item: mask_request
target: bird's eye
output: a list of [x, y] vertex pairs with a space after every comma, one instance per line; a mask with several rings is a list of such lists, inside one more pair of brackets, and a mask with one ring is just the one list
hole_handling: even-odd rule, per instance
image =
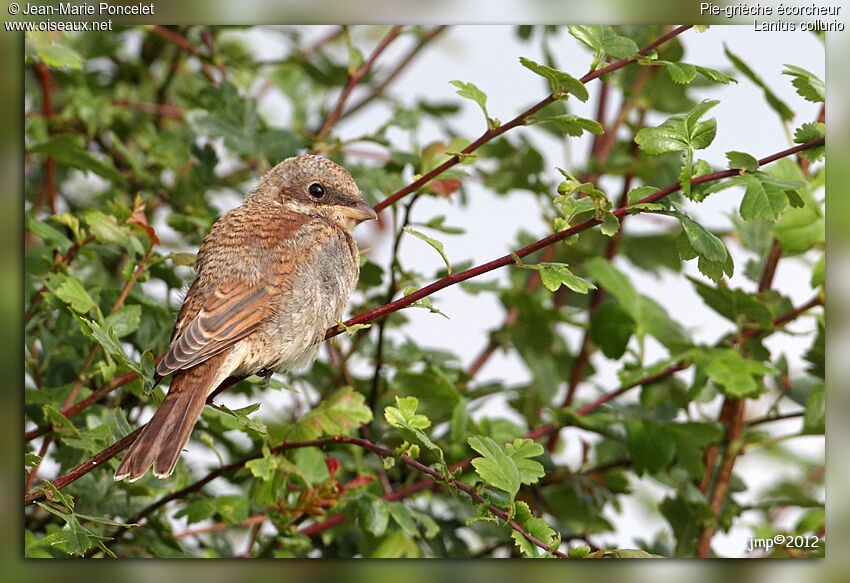
[[325, 193], [324, 187], [318, 183], [314, 183], [309, 186], [308, 190], [309, 194], [315, 198], [321, 198]]

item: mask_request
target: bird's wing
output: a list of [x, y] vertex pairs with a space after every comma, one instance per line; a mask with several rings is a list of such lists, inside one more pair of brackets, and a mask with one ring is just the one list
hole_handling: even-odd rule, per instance
[[179, 370], [189, 368], [225, 350], [257, 329], [267, 318], [270, 304], [266, 301], [270, 292], [267, 286], [252, 286], [243, 281], [233, 281], [224, 283], [217, 287], [205, 302], [195, 316], [188, 322], [182, 321], [178, 327], [179, 333], [172, 342], [167, 353], [157, 366], [157, 373], [163, 376]]

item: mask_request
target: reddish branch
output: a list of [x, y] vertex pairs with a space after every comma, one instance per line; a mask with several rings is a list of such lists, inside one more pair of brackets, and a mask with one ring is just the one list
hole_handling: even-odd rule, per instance
[[[593, 227], [599, 222], [594, 218], [590, 218], [570, 228], [548, 236], [509, 254], [461, 272], [454, 273], [436, 281], [406, 296], [348, 320], [345, 325], [350, 326], [360, 323], [365, 323], [400, 309], [447, 287], [505, 266], [515, 264], [514, 254], [521, 258]], [[626, 215], [634, 205], [655, 202], [680, 189], [680, 184], [677, 182], [631, 205], [617, 209], [612, 212], [619, 219]], [[819, 138], [766, 157], [758, 161], [761, 166], [804, 150], [824, 144], [825, 138]], [[739, 175], [739, 170], [725, 170], [692, 178], [691, 184], [699, 184]], [[326, 339], [337, 335], [343, 331], [342, 326], [335, 326], [328, 329], [325, 336]]]
[[[477, 139], [461, 151], [461, 154], [470, 154], [486, 143], [513, 128], [525, 124], [528, 119], [539, 110], [561, 98], [562, 93], [555, 93], [547, 97], [523, 112], [508, 122], [498, 127], [488, 129]], [[380, 211], [407, 195], [417, 190], [436, 177], [460, 162], [460, 156], [453, 156], [429, 172], [376, 205], [375, 210]], [[637, 58], [627, 58], [615, 62], [605, 67], [591, 71], [578, 80], [585, 84], [590, 81], [617, 70], [637, 61]], [[638, 55], [645, 55], [659, 45], [689, 29], [693, 25], [683, 25], [662, 36], [638, 51]]]
[[[462, 272], [458, 272], [439, 280], [404, 297], [350, 319], [344, 325], [351, 326], [358, 323], [366, 323], [407, 306], [420, 299], [447, 287], [476, 276], [514, 263], [514, 259], [510, 254]], [[595, 226], [595, 219], [589, 219], [569, 229], [549, 236], [516, 251], [516, 255], [523, 257], [573, 235]], [[69, 410], [67, 416], [74, 415], [93, 402], [101, 398], [110, 391], [135, 379], [135, 373], [129, 373], [114, 382], [105, 386]], [[824, 138], [820, 138], [777, 153], [759, 160], [761, 166], [812, 147], [824, 144]], [[692, 179], [692, 185], [737, 175], [737, 170], [727, 170]], [[680, 186], [677, 182], [636, 203], [654, 202], [678, 190]], [[49, 431], [49, 426], [43, 425], [27, 433], [25, 439], [30, 440]], [[325, 336], [326, 339], [340, 334], [343, 328], [336, 326], [328, 329]], [[614, 215], [620, 218], [628, 212], [629, 206], [613, 211]], [[761, 331], [745, 331], [743, 337], [758, 335]], [[807, 305], [811, 307], [819, 304], [820, 300], [816, 298]], [[776, 325], [784, 324], [783, 316], [775, 320]]]
[[[52, 82], [50, 71], [47, 65], [43, 63], [39, 63], [37, 69], [41, 83], [43, 103], [43, 112], [47, 122], [48, 133], [52, 133], [50, 121], [54, 113], [51, 96]], [[56, 214], [55, 201], [56, 189], [55, 168], [56, 170], [55, 160], [52, 156], [48, 155], [45, 161], [45, 187], [50, 214]]]
[[355, 87], [369, 71], [378, 57], [400, 33], [403, 27], [397, 24], [391, 28], [372, 53], [365, 63], [350, 75], [348, 81], [341, 94], [335, 107], [328, 116], [315, 138], [317, 142], [325, 138], [336, 121], [340, 118], [343, 109], [348, 98]]

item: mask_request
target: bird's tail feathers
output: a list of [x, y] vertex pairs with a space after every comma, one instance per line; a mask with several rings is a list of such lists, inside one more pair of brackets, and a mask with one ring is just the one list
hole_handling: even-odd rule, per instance
[[221, 366], [224, 354], [213, 357], [189, 370], [177, 372], [173, 377], [167, 395], [123, 458], [114, 476], [115, 481], [127, 478], [131, 482], [140, 479], [152, 465], [155, 477], [164, 478], [170, 476], [203, 410], [207, 397], [220, 381]]

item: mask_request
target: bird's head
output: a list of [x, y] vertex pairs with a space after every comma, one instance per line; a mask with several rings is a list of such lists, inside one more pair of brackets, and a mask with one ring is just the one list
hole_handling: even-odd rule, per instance
[[360, 222], [377, 218], [377, 214], [362, 197], [359, 189], [348, 171], [328, 159], [313, 155], [304, 155], [285, 159], [269, 171], [248, 197], [248, 202], [253, 200], [280, 205], [286, 210], [324, 218], [346, 230], [351, 230]]

